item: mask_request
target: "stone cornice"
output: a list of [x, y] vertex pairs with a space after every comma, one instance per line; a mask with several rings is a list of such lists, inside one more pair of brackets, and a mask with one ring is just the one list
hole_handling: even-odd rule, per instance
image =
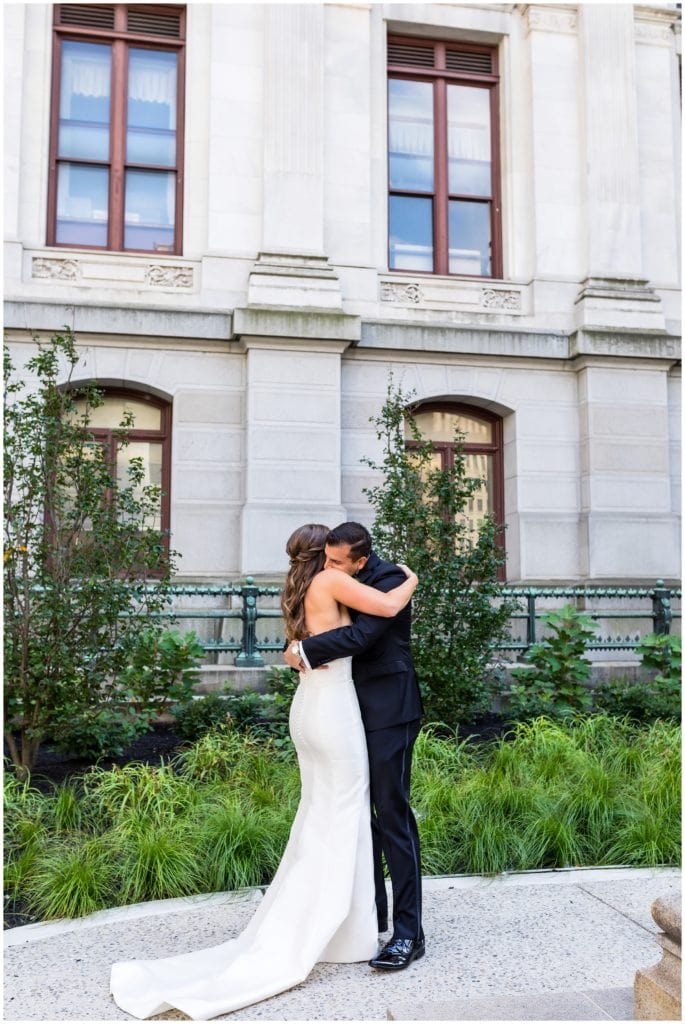
[[9, 299], [5, 301], [5, 328], [29, 331], [60, 331], [68, 324], [75, 333], [110, 334], [114, 336], [184, 338], [229, 341], [232, 335], [230, 312], [183, 310], [175, 308], [140, 308], [105, 304], [89, 305], [60, 302]]
[[580, 357], [621, 358], [663, 360], [674, 363], [680, 359], [681, 352], [680, 337], [670, 335], [657, 331], [647, 331], [616, 329], [595, 329], [583, 328], [570, 335], [569, 342], [569, 356], [574, 359]]
[[252, 307], [236, 308], [233, 313], [233, 336], [240, 339], [251, 338], [263, 338], [288, 339], [318, 342], [335, 342], [356, 343], [360, 335], [360, 317], [323, 310], [280, 309]]

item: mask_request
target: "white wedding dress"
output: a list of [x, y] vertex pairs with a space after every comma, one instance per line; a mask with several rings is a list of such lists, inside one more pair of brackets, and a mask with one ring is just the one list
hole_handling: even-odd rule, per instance
[[281, 863], [256, 912], [241, 935], [223, 944], [163, 959], [126, 961], [113, 964], [110, 989], [117, 1006], [141, 1020], [174, 1008], [197, 1020], [204, 1020], [245, 1007], [293, 987], [304, 980], [318, 961], [339, 963], [369, 960], [378, 949], [370, 820], [368, 764], [365, 736], [351, 673], [351, 657], [331, 662], [327, 670], [303, 672], [290, 711], [290, 730], [297, 752], [301, 775], [301, 799]]

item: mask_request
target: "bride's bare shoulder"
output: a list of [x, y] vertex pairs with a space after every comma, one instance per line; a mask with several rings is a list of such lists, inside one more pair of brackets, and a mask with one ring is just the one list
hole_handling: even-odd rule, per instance
[[329, 590], [332, 583], [344, 573], [340, 570], [333, 568], [322, 570], [314, 576], [309, 586], [309, 591], [315, 593]]

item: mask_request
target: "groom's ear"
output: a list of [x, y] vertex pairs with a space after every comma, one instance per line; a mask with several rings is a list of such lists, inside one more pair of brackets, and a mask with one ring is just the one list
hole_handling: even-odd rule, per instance
[[368, 561], [368, 556], [361, 556], [356, 565], [355, 574], [361, 571]]

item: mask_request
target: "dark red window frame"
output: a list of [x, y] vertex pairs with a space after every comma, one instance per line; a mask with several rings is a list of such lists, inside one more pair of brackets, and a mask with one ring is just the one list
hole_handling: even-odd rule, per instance
[[[436, 411], [478, 418], [489, 422], [492, 426], [492, 443], [465, 442], [463, 446], [464, 454], [489, 454], [493, 456], [492, 479], [492, 492], [493, 514], [498, 525], [502, 527], [497, 534], [497, 542], [502, 551], [506, 551], [505, 536], [503, 453], [503, 422], [501, 417], [479, 406], [463, 403], [439, 401], [422, 403], [412, 408], [412, 414]], [[451, 469], [454, 465], [454, 442], [434, 441], [430, 439], [436, 451], [440, 456], [443, 469]], [[498, 570], [498, 579], [502, 582], [506, 580], [506, 564], [502, 564]], [[412, 447], [414, 442], [408, 441], [406, 447]]]
[[[70, 249], [79, 248], [101, 251], [136, 252], [154, 256], [182, 255], [184, 122], [185, 106], [185, 39], [186, 9], [179, 5], [103, 5], [114, 10], [114, 28], [108, 28], [60, 23], [60, 13], [63, 6], [58, 4], [54, 8], [48, 192], [47, 245]], [[62, 44], [64, 40], [112, 44], [112, 63], [109, 160], [104, 161], [68, 157], [60, 161], [58, 154], [59, 112]], [[175, 166], [126, 163], [126, 125], [128, 50], [132, 46], [136, 48], [178, 53], [176, 155]], [[109, 168], [108, 225], [106, 246], [83, 243], [56, 242], [57, 190], [58, 167], [61, 162]], [[176, 174], [174, 232], [174, 248], [161, 252], [156, 250], [124, 248], [125, 173], [127, 169], [171, 172]], [[142, 14], [167, 14], [172, 12], [179, 17], [179, 37], [175, 38], [127, 31], [127, 13], [130, 9]]]
[[[148, 441], [162, 444], [162, 465], [160, 518], [162, 535], [162, 543], [167, 556], [170, 547], [171, 470], [172, 404], [147, 392], [123, 388], [99, 387], [95, 381], [104, 398], [120, 398], [148, 404], [160, 410], [160, 430], [155, 430], [131, 428], [126, 430], [126, 436], [131, 441]], [[86, 432], [105, 449], [108, 461], [114, 472], [116, 467], [118, 442], [116, 435], [117, 428], [89, 427]], [[105, 494], [103, 499], [107, 500], [109, 495]]]
[[[450, 274], [449, 265], [448, 213], [450, 200], [487, 201], [490, 205], [491, 249], [491, 273], [487, 279], [503, 277], [502, 229], [501, 224], [501, 172], [500, 151], [498, 50], [493, 47], [450, 41], [389, 35], [388, 44], [407, 44], [434, 50], [434, 68], [418, 67], [407, 64], [392, 63], [388, 58], [388, 79], [393, 78], [432, 83], [434, 98], [434, 172], [433, 191], [416, 191], [388, 188], [388, 195], [433, 199], [433, 271], [414, 269], [389, 268], [389, 273], [434, 274], [482, 279], [484, 275]], [[449, 83], [468, 85], [481, 85], [490, 91], [492, 194], [487, 197], [449, 193], [448, 186], [447, 109], [447, 87]], [[490, 55], [491, 74], [448, 70], [446, 63], [446, 52], [455, 49], [466, 53]], [[387, 179], [390, 183], [389, 153]], [[390, 251], [389, 236], [386, 252]]]

